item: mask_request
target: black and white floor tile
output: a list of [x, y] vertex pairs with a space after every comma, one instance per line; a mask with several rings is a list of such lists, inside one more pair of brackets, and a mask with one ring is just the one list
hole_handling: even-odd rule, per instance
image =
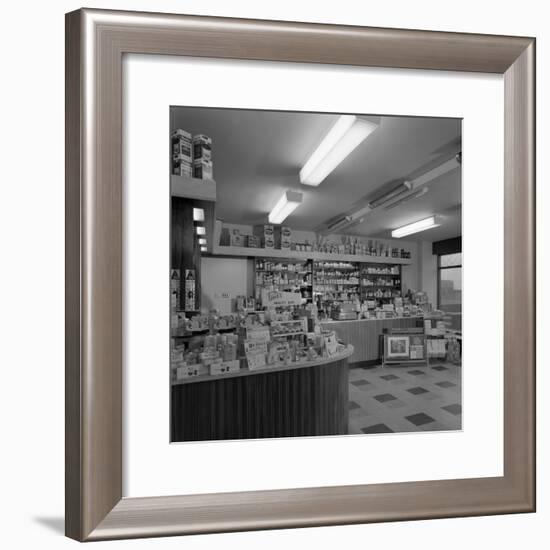
[[435, 363], [428, 366], [401, 366], [365, 368], [351, 368], [349, 372], [349, 434], [373, 434], [399, 432], [460, 430], [462, 426], [461, 366], [448, 363]]

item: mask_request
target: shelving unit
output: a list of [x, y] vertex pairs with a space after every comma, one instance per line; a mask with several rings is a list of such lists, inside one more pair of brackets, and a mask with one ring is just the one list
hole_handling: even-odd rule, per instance
[[275, 260], [303, 260], [324, 261], [356, 262], [372, 264], [393, 265], [408, 265], [412, 264], [412, 258], [408, 257], [404, 258], [400, 257], [350, 254], [341, 254], [316, 251], [303, 251], [259, 248], [230, 246], [223, 246], [219, 245], [222, 228], [222, 221], [216, 220], [213, 229], [213, 234], [211, 254], [217, 256], [237, 257], [260, 258]]
[[401, 276], [401, 266], [390, 263], [384, 264], [361, 263], [361, 298], [364, 300], [372, 300], [389, 301], [394, 298], [402, 295]]
[[260, 299], [262, 290], [274, 290], [292, 292], [300, 292], [301, 295], [309, 304], [312, 300], [312, 260], [272, 258], [254, 258], [254, 290], [256, 299]]
[[329, 301], [337, 301], [343, 303], [352, 301], [360, 297], [360, 268], [358, 262], [324, 261], [315, 261], [313, 264], [313, 293], [314, 297], [320, 299], [321, 303]]

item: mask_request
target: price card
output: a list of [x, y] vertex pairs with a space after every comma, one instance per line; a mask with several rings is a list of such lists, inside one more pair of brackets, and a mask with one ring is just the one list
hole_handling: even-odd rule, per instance
[[265, 354], [267, 353], [267, 343], [263, 341], [257, 340], [245, 340], [244, 345], [245, 353], [247, 356], [249, 355], [262, 353]]
[[251, 354], [246, 356], [248, 366], [249, 370], [254, 370], [264, 368], [266, 367], [266, 358], [265, 354], [261, 353]]

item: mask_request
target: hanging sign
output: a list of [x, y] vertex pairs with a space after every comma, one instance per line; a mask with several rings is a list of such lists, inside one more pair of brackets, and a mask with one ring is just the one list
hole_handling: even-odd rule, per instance
[[196, 311], [196, 292], [195, 273], [195, 269], [185, 269], [185, 300], [184, 307], [185, 311]]
[[297, 305], [301, 305], [302, 301], [302, 297], [300, 293], [294, 292], [271, 291], [267, 290], [262, 290], [262, 305], [267, 308], [284, 307]]

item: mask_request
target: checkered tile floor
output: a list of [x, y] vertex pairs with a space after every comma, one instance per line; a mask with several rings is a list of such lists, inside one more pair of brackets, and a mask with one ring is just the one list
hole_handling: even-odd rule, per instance
[[447, 363], [433, 364], [429, 366], [395, 366], [367, 368], [351, 368], [349, 372], [349, 434], [460, 430], [462, 425], [461, 386], [461, 367]]

